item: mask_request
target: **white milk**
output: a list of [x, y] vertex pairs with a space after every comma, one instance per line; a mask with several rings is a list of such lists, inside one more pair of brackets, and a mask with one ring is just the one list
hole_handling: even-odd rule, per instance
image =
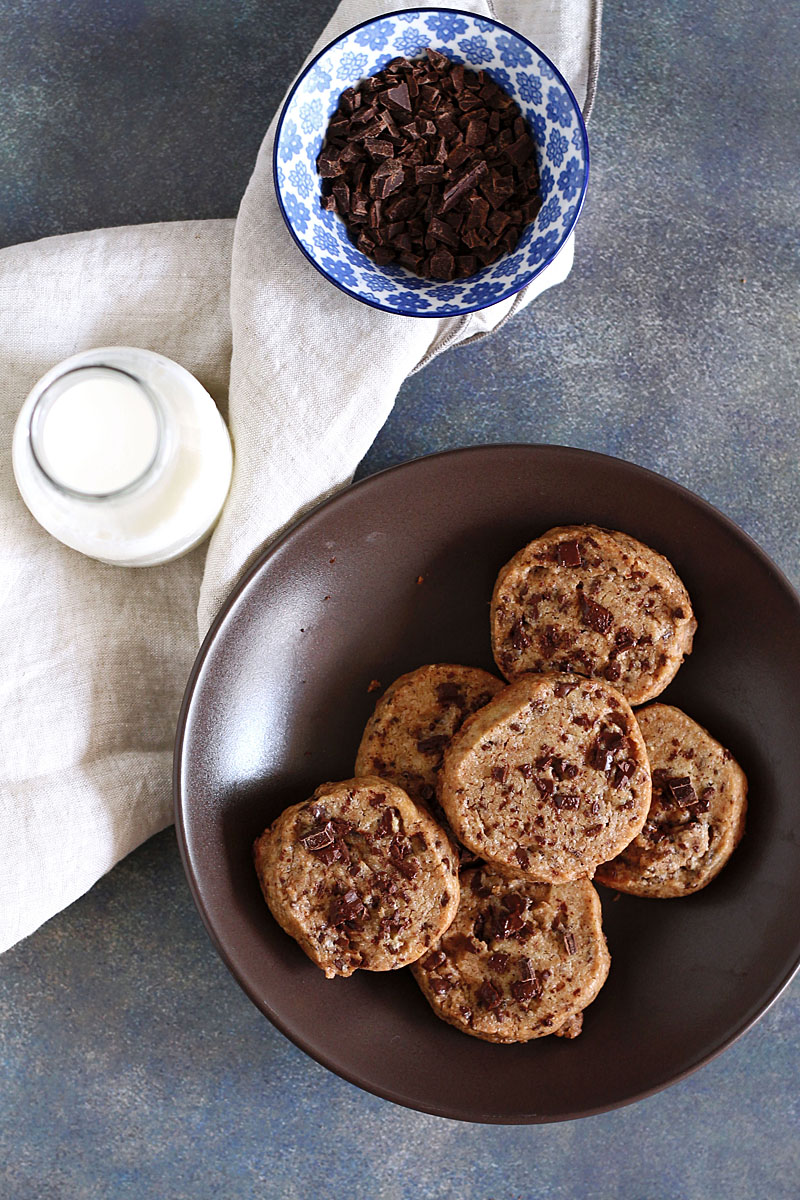
[[41, 420], [41, 436], [36, 447], [43, 469], [56, 483], [83, 494], [105, 495], [127, 488], [144, 474], [155, 458], [159, 441], [158, 413], [149, 395], [135, 379], [105, 367], [86, 367], [69, 372], [48, 390], [53, 398]]
[[115, 347], [81, 353], [52, 369], [37, 384], [23, 406], [15, 428], [12, 459], [18, 487], [33, 516], [51, 534], [74, 549], [105, 562], [133, 566], [154, 565], [180, 556], [201, 542], [216, 522], [230, 486], [232, 455], [229, 434], [211, 397], [193, 376], [177, 364], [153, 352], [131, 348]]

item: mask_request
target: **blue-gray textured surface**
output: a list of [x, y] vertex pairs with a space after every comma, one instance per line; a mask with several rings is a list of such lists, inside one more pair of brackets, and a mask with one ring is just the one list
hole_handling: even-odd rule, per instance
[[[800, 1198], [800, 980], [796, 980], [754, 1029], [701, 1072], [634, 1107], [579, 1122], [536, 1128], [473, 1127], [408, 1112], [366, 1095], [325, 1072], [279, 1035], [248, 1002], [212, 951], [190, 900], [171, 831], [133, 854], [83, 899], [0, 960], [0, 1198], [125, 1198], [332, 1197], [353, 1200], [519, 1200], [620, 1197], [629, 1200]], [[799, 584], [800, 536], [796, 198], [799, 118], [796, 85], [797, 11], [718, 0], [680, 0], [660, 7], [624, 0], [606, 12], [600, 89], [592, 125], [593, 174], [572, 277], [488, 342], [444, 356], [402, 388], [397, 407], [362, 467], [362, 474], [432, 450], [485, 441], [551, 441], [603, 450], [658, 470], [697, 491], [741, 524]], [[0, 10], [0, 244], [92, 226], [159, 219], [233, 215], [266, 121], [333, 2], [229, 0], [7, 0]]]

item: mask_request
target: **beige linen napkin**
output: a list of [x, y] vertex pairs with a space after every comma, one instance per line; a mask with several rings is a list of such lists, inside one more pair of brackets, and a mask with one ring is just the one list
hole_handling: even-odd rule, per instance
[[[177, 711], [198, 641], [232, 584], [260, 547], [321, 498], [347, 483], [385, 420], [404, 377], [444, 349], [490, 332], [536, 294], [564, 278], [572, 265], [572, 241], [526, 293], [468, 318], [437, 320], [396, 317], [370, 309], [336, 291], [301, 257], [282, 224], [271, 180], [272, 126], [266, 136], [236, 221], [177, 222], [69, 235], [0, 251], [0, 419], [5, 457], [0, 473], [0, 564], [2, 655], [0, 670], [0, 952], [85, 892], [114, 863], [171, 821], [171, 758]], [[237, 455], [231, 493], [211, 542], [175, 564], [136, 570], [104, 566], [67, 549], [44, 533], [25, 508], [14, 485], [9, 452], [14, 421], [27, 392], [50, 365], [79, 350], [115, 344], [149, 347], [182, 363], [206, 385], [229, 420]], [[465, 0], [451, 6], [494, 15], [521, 30], [560, 66], [587, 111], [593, 96], [599, 37], [599, 0]], [[360, 20], [404, 6], [373, 0], [343, 0], [316, 48]]]

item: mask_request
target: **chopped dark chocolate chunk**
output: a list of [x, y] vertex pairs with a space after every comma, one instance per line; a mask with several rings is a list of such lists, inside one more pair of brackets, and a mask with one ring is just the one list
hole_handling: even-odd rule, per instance
[[492, 917], [486, 916], [486, 941], [506, 939], [520, 932], [523, 928], [525, 923], [524, 919], [527, 902], [525, 898], [517, 893], [511, 893], [502, 898], [500, 910], [495, 912]]
[[[427, 47], [425, 51], [426, 56], [430, 63], [440, 71], [451, 67], [451, 60], [444, 54], [429, 47]], [[402, 60], [404, 66], [407, 60]]]
[[609, 610], [590, 598], [582, 589], [579, 593], [579, 600], [581, 615], [585, 624], [591, 629], [603, 635], [609, 631], [613, 622], [613, 616]]
[[453, 148], [448, 154], [446, 160], [446, 167], [451, 171], [456, 170], [472, 157], [472, 152], [470, 148], [462, 143]]
[[491, 895], [491, 887], [486, 884], [482, 874], [479, 870], [471, 877], [470, 886], [472, 892], [480, 897], [485, 898]]
[[442, 950], [432, 951], [422, 962], [421, 965], [424, 969], [431, 970], [435, 970], [444, 964], [446, 960], [446, 956]]
[[571, 540], [560, 543], [557, 548], [557, 561], [560, 565], [574, 567], [582, 566], [582, 559], [579, 546], [577, 540]]
[[380, 834], [385, 836], [394, 835], [400, 827], [400, 818], [397, 809], [390, 807], [384, 809], [376, 827], [376, 831]]
[[481, 1006], [491, 1011], [496, 1009], [502, 1004], [502, 991], [489, 980], [484, 980], [478, 989], [477, 994], [477, 999]]
[[332, 897], [328, 917], [330, 925], [337, 926], [366, 915], [366, 909], [358, 894], [355, 890], [350, 890], [343, 895]]
[[469, 209], [464, 224], [466, 229], [478, 229], [484, 226], [489, 216], [490, 207], [487, 201], [482, 197], [476, 194], [469, 198]]
[[[370, 195], [382, 200], [402, 186], [404, 179], [403, 165], [395, 159], [389, 159], [380, 163], [373, 173], [369, 185]], [[334, 195], [336, 186], [334, 184]]]
[[[455, 63], [438, 51], [427, 51], [424, 59], [396, 59], [356, 88], [346, 88], [329, 123], [317, 164], [322, 181], [321, 206], [340, 215], [356, 247], [382, 266], [394, 260], [423, 278], [450, 279], [468, 277], [516, 247], [524, 226], [534, 219], [541, 205], [534, 143], [517, 103], [483, 73]], [[375, 203], [391, 196], [405, 206], [401, 214], [388, 206], [382, 211]], [[390, 227], [408, 219], [408, 228], [399, 230]]]
[[557, 780], [562, 781], [566, 779], [571, 779], [576, 777], [578, 773], [578, 767], [574, 764], [567, 763], [562, 758], [554, 757], [552, 761], [551, 769], [553, 774]]
[[525, 957], [519, 960], [520, 966], [520, 978], [523, 980], [531, 980], [535, 979], [537, 975], [532, 961], [529, 957]]
[[404, 837], [395, 834], [389, 848], [389, 856], [393, 864], [404, 877], [411, 879], [417, 875], [419, 870], [419, 864], [412, 851], [411, 843]]
[[384, 93], [379, 93], [379, 100], [402, 111], [410, 113], [412, 110], [407, 83], [403, 82], [393, 88], [389, 89]]
[[534, 781], [542, 796], [547, 797], [551, 796], [555, 789], [555, 784], [553, 780], [548, 778], [545, 776], [536, 776]]
[[416, 744], [416, 747], [419, 752], [426, 755], [440, 753], [445, 747], [450, 739], [446, 734], [441, 735], [433, 735], [424, 739], [420, 739]]
[[579, 808], [580, 804], [580, 797], [573, 794], [557, 794], [552, 797], [552, 803], [554, 807], [560, 810], [575, 810]]
[[518, 619], [511, 628], [509, 637], [512, 645], [515, 650], [521, 651], [527, 648], [530, 644], [530, 638], [525, 631], [523, 627], [522, 622]]
[[427, 232], [435, 238], [445, 241], [452, 246], [458, 246], [460, 241], [457, 231], [452, 226], [437, 217], [433, 217], [429, 223]]
[[481, 160], [450, 187], [444, 190], [439, 212], [445, 213], [463, 198], [467, 196], [473, 189], [488, 173], [488, 167], [485, 161]]
[[533, 152], [534, 148], [531, 138], [524, 129], [524, 122], [523, 125], [523, 131], [516, 141], [509, 145], [506, 149], [506, 153], [511, 160], [515, 165], [520, 166], [528, 160]]
[[344, 173], [344, 166], [340, 160], [340, 156], [329, 151], [320, 154], [317, 163], [318, 172], [322, 178], [334, 178]]
[[465, 707], [466, 702], [464, 692], [461, 684], [454, 682], [447, 681], [436, 685], [436, 691], [437, 701], [442, 704], [454, 704], [460, 708]]
[[315, 852], [323, 849], [334, 844], [334, 834], [332, 826], [329, 821], [322, 829], [311, 833], [300, 839], [303, 846], [309, 851]]
[[438, 182], [444, 178], [444, 169], [441, 165], [435, 164], [419, 164], [415, 166], [415, 180], [417, 185]]
[[587, 764], [607, 774], [614, 769], [616, 753], [624, 750], [628, 743], [619, 730], [610, 728], [602, 729], [587, 754]]
[[468, 124], [465, 137], [465, 145], [469, 147], [478, 147], [483, 146], [486, 141], [488, 130], [487, 122], [475, 119], [471, 119]]
[[364, 143], [365, 149], [370, 156], [375, 159], [388, 159], [393, 157], [394, 152], [394, 148], [391, 141], [377, 138], [367, 138]]
[[631, 760], [624, 760], [615, 764], [611, 778], [611, 784], [614, 789], [620, 789], [626, 781], [630, 780], [636, 771], [636, 763]]
[[510, 960], [509, 954], [501, 951], [495, 951], [488, 957], [487, 964], [490, 970], [497, 972], [504, 972], [508, 967]]
[[669, 793], [672, 800], [680, 807], [684, 807], [696, 803], [697, 797], [689, 777], [683, 777], [670, 778], [666, 780], [665, 786]]
[[431, 255], [429, 266], [429, 271], [431, 278], [451, 281], [455, 276], [455, 260], [452, 254], [445, 249], [441, 248]]

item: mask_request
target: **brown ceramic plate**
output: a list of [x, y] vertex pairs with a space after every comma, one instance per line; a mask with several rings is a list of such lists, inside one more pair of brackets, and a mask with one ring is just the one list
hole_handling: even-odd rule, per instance
[[[188, 685], [179, 724], [175, 762], [176, 818], [188, 882], [214, 945], [251, 1000], [296, 1044], [339, 1076], [397, 1103], [448, 1117], [482, 1122], [523, 1123], [573, 1118], [625, 1104], [674, 1082], [719, 1052], [754, 1022], [788, 982], [800, 958], [800, 929], [788, 916], [800, 910], [799, 816], [800, 602], [786, 580], [751, 540], [709, 505], [673, 483], [625, 462], [569, 448], [494, 445], [423, 458], [364, 480], [316, 510], [260, 558], [225, 605], [200, 652]], [[586, 1015], [584, 1033], [574, 1043], [551, 1037], [520, 1046], [493, 1045], [465, 1036], [435, 1018], [407, 970], [327, 981], [273, 920], [261, 897], [250, 859], [251, 841], [287, 805], [307, 797], [319, 782], [350, 777], [360, 733], [376, 699], [368, 687], [431, 661], [461, 662], [492, 669], [487, 608], [497, 571], [520, 546], [555, 524], [590, 522], [629, 532], [669, 557], [689, 589], [700, 624], [694, 652], [665, 694], [731, 747], [750, 778], [750, 809], [746, 836], [723, 873], [704, 892], [679, 900], [644, 900], [601, 890], [612, 965], [608, 982]]]

